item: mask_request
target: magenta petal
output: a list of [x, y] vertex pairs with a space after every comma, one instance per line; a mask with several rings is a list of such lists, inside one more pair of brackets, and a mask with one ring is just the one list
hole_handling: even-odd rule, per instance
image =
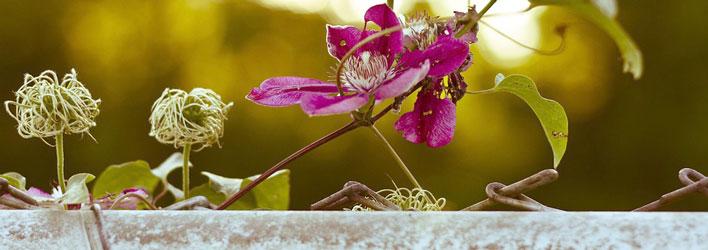
[[52, 196], [48, 193], [45, 192], [38, 188], [32, 187], [30, 187], [26, 192], [28, 195], [36, 197], [47, 198], [52, 198]]
[[415, 51], [404, 53], [401, 59], [401, 64], [405, 67], [416, 67], [426, 60], [430, 60], [431, 66], [428, 75], [434, 77], [441, 77], [449, 74], [455, 71], [462, 65], [469, 54], [469, 49], [468, 44], [456, 39], [449, 37], [440, 37], [438, 40], [424, 51]]
[[[365, 48], [378, 51], [383, 55], [387, 55], [390, 63], [394, 61], [394, 57], [403, 50], [403, 35], [401, 31], [397, 31], [377, 39]], [[401, 25], [395, 13], [385, 4], [379, 4], [369, 8], [365, 14], [364, 18], [366, 22], [372, 21], [379, 26], [381, 30]], [[364, 36], [369, 35], [368, 31]]]
[[258, 88], [254, 88], [246, 97], [247, 99], [252, 101], [255, 103], [267, 106], [275, 106], [275, 107], [292, 105], [300, 103], [300, 99], [304, 94], [313, 93], [326, 94], [337, 93], [338, 91], [336, 85], [320, 81], [315, 79], [296, 77], [278, 77], [265, 80]]
[[383, 99], [395, 97], [401, 95], [407, 91], [416, 84], [422, 80], [426, 77], [430, 68], [430, 64], [426, 60], [420, 67], [407, 69], [401, 73], [397, 74], [393, 79], [384, 84], [376, 90], [376, 99], [380, 100]]
[[361, 94], [345, 96], [318, 95], [314, 94], [307, 94], [302, 97], [300, 105], [304, 112], [311, 116], [317, 116], [339, 114], [353, 111], [365, 105], [368, 101], [368, 94]]
[[352, 47], [358, 43], [361, 38], [361, 31], [355, 27], [349, 26], [343, 26], [327, 25], [327, 36], [326, 34], [328, 52], [332, 56], [340, 60]]
[[404, 138], [409, 141], [415, 143], [421, 143], [425, 142], [430, 147], [439, 147], [447, 145], [453, 139], [456, 122], [456, 106], [448, 99], [439, 99], [431, 92], [427, 91], [418, 93], [418, 96], [413, 111], [404, 114], [394, 125], [395, 129], [402, 133]]
[[398, 121], [394, 124], [394, 128], [398, 131], [401, 132], [403, 137], [407, 140], [414, 143], [421, 143], [425, 141], [423, 133], [418, 127], [421, 122], [421, 118], [419, 113], [415, 111], [408, 112], [401, 116]]

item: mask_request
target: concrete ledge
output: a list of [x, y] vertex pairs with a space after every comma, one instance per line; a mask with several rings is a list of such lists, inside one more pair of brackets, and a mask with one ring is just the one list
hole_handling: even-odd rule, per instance
[[[104, 211], [103, 216], [106, 236], [112, 249], [352, 249], [389, 249], [394, 248], [417, 249], [561, 249], [571, 248], [588, 249], [708, 249], [708, 213], [692, 213], [564, 212], [552, 213], [528, 212], [357, 212], [242, 211], [224, 212], [202, 211]], [[7, 211], [0, 211], [0, 249], [88, 249], [101, 247], [92, 211]]]

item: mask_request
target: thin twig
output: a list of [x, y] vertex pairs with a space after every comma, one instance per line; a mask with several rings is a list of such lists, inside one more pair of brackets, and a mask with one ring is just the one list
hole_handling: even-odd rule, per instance
[[530, 50], [540, 55], [544, 55], [548, 56], [553, 55], [557, 55], [564, 51], [566, 46], [565, 33], [565, 26], [561, 26], [556, 29], [556, 33], [561, 37], [561, 41], [557, 47], [551, 50], [544, 50], [532, 47], [521, 42], [515, 39], [509, 35], [487, 23], [482, 20], [477, 21], [483, 25], [489, 28], [493, 31], [520, 47]]
[[705, 189], [708, 188], [708, 178], [707, 178], [698, 172], [694, 170], [693, 171], [682, 169], [679, 173], [679, 179], [685, 184], [682, 176], [686, 176], [688, 178], [690, 172], [692, 177], [702, 177], [699, 181], [695, 181], [688, 185], [663, 195], [657, 200], [643, 206], [632, 211], [639, 212], [654, 211], [660, 208], [684, 198], [691, 193], [704, 192]]
[[91, 209], [95, 217], [96, 225], [101, 244], [103, 250], [110, 250], [110, 248], [105, 232], [103, 224], [103, 220], [100, 205], [96, 204], [92, 204]]
[[[16, 188], [10, 185], [4, 178], [0, 178], [0, 204], [5, 206], [17, 209], [31, 209], [38, 205], [38, 202], [31, 197], [23, 191]], [[4, 196], [5, 194], [9, 194], [9, 196]]]
[[[296, 159], [318, 147], [350, 131], [362, 126], [361, 121], [353, 121], [341, 128], [323, 137], [300, 149], [273, 166], [262, 174], [255, 180], [235, 194], [230, 197], [223, 203], [217, 207], [217, 210], [222, 210], [229, 206], [248, 192], [261, 182]], [[391, 110], [394, 108], [395, 102], [387, 106], [380, 111], [369, 120], [369, 124], [373, 124], [380, 119]], [[398, 97], [395, 99], [405, 98], [423, 86], [423, 82], [419, 83], [409, 91]]]
[[377, 137], [383, 141], [389, 151], [396, 161], [398, 165], [407, 177], [412, 184], [417, 188], [423, 190], [422, 186], [419, 183], [415, 177], [403, 161], [402, 159], [385, 137], [374, 125], [369, 126]]
[[393, 210], [401, 210], [399, 207], [376, 192], [372, 190], [363, 184], [355, 181], [349, 181], [344, 186], [342, 190], [338, 191], [327, 197], [311, 205], [311, 210], [329, 210], [340, 209], [346, 205], [355, 202], [366, 206], [375, 210], [384, 210], [388, 211]]
[[168, 191], [168, 187], [169, 183], [165, 180], [162, 180], [163, 188], [161, 192], [154, 197], [152, 202], [153, 206], [157, 206], [156, 205], [158, 201], [159, 200], [166, 195]]
[[546, 206], [534, 200], [523, 194], [516, 195], [520, 198], [513, 198], [499, 194], [498, 191], [506, 186], [503, 184], [496, 182], [486, 185], [485, 191], [488, 197], [495, 202], [522, 209], [530, 211], [549, 211], [558, 212], [563, 210], [556, 209]]
[[[690, 185], [707, 177], [704, 176], [704, 175], [697, 171], [693, 169], [689, 168], [684, 168], [679, 171], [679, 180], [685, 185]], [[705, 188], [698, 190], [705, 195], [708, 196], [708, 187]]]
[[[532, 190], [538, 187], [554, 181], [558, 178], [558, 174], [556, 170], [551, 169], [547, 169], [539, 172], [531, 176], [507, 186], [505, 186], [496, 190], [497, 194], [508, 197], [513, 197], [518, 196], [525, 192]], [[488, 198], [482, 201], [463, 209], [463, 211], [478, 211], [487, 209], [492, 206], [496, 203], [493, 199]]]
[[8, 186], [8, 193], [9, 193], [14, 197], [30, 205], [34, 206], [38, 206], [39, 203], [33, 198], [30, 195], [23, 191], [12, 186]]
[[146, 205], [147, 205], [150, 210], [158, 210], [158, 208], [156, 207], [142, 195], [135, 193], [127, 193], [122, 195], [117, 198], [116, 199], [110, 207], [109, 210], [113, 210], [116, 206], [125, 199], [130, 198], [136, 198], [140, 201]]
[[330, 141], [362, 125], [359, 121], [352, 121], [341, 128], [317, 140], [295, 152], [267, 170], [250, 183], [217, 207], [217, 210], [221, 210], [225, 209], [252, 189], [273, 174], [284, 167], [291, 162], [305, 154]]
[[197, 196], [175, 203], [163, 209], [165, 210], [194, 210], [198, 208], [212, 209], [215, 205], [211, 204], [207, 198], [203, 196]]
[[470, 20], [464, 25], [462, 29], [458, 31], [455, 35], [456, 39], [461, 37], [466, 33], [472, 30], [472, 29], [477, 23], [486, 13], [497, 1], [498, 0], [491, 0], [479, 13], [472, 17], [472, 20]]

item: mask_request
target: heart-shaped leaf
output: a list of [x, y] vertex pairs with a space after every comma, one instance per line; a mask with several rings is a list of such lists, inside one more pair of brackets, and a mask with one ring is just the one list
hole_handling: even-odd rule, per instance
[[124, 190], [130, 188], [135, 188], [144, 189], [147, 193], [152, 194], [154, 190], [157, 186], [160, 180], [151, 170], [147, 162], [138, 160], [121, 164], [108, 166], [97, 178], [92, 190], [93, 195], [96, 199], [108, 195], [119, 194]]
[[558, 102], [544, 98], [540, 95], [534, 82], [528, 77], [521, 75], [510, 75], [505, 77], [500, 74], [496, 76], [497, 85], [491, 90], [496, 91], [511, 93], [525, 101], [531, 108], [539, 120], [544, 130], [546, 136], [551, 146], [554, 157], [554, 168], [558, 166], [566, 150], [568, 135], [568, 120], [564, 109]]
[[[290, 192], [289, 177], [290, 171], [286, 169], [278, 171], [254, 188], [251, 192], [255, 197], [257, 208], [266, 208], [276, 210], [287, 210], [289, 206], [289, 190]], [[256, 175], [246, 178], [241, 186], [244, 187], [260, 176]]]
[[68, 179], [67, 183], [66, 190], [60, 199], [59, 199], [61, 203], [66, 204], [80, 204], [85, 203], [90, 201], [89, 195], [89, 191], [86, 185], [88, 183], [95, 179], [94, 175], [86, 173], [80, 173], [72, 176]]
[[[289, 205], [289, 192], [290, 188], [289, 181], [289, 170], [280, 170], [265, 180], [236, 202], [227, 208], [230, 210], [242, 210], [262, 208], [266, 209], [283, 210], [288, 209]], [[234, 194], [260, 176], [258, 175], [252, 176], [245, 179], [233, 178], [224, 177], [207, 172], [202, 172], [202, 174], [208, 177], [209, 181], [208, 185], [202, 185], [195, 188], [191, 191], [195, 195], [202, 195], [207, 197], [212, 203], [217, 204], [221, 203], [228, 197]]]
[[215, 190], [220, 192], [226, 195], [233, 195], [241, 189], [243, 183], [243, 179], [237, 178], [230, 178], [224, 177], [204, 171], [200, 173], [209, 179], [209, 183], [211, 187]]
[[614, 40], [619, 49], [624, 61], [623, 70], [632, 74], [635, 79], [639, 79], [643, 72], [643, 57], [641, 52], [635, 43], [622, 27], [614, 18], [617, 12], [615, 0], [595, 0], [591, 1], [585, 0], [529, 0], [531, 4], [530, 7], [552, 5], [564, 7], [577, 13], [603, 30]]

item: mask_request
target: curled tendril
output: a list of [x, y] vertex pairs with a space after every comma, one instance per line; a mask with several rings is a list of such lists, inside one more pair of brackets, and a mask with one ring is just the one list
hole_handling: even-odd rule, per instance
[[178, 89], [165, 89], [160, 97], [155, 102], [152, 107], [152, 113], [149, 119], [151, 126], [151, 130], [149, 135], [155, 137], [159, 142], [167, 144], [172, 144], [176, 147], [183, 147], [188, 144], [197, 146], [197, 151], [215, 144], [219, 145], [219, 138], [223, 136], [224, 130], [224, 125], [228, 111], [233, 105], [233, 103], [226, 104], [222, 101], [220, 96], [210, 89], [196, 88], [189, 92]]
[[[398, 187], [395, 189], [384, 189], [377, 192], [378, 193], [385, 197], [385, 199], [397, 205], [403, 210], [432, 211], [441, 211], [444, 207], [447, 199], [443, 198], [436, 199], [430, 191], [417, 188], [411, 189]], [[370, 211], [371, 209], [361, 204], [357, 204], [350, 210], [355, 211]]]
[[[73, 68], [70, 73], [66, 74], [60, 83], [55, 72], [50, 70], [45, 71], [36, 77], [29, 74], [25, 75], [23, 85], [15, 92], [16, 100], [4, 102], [6, 112], [19, 123], [17, 129], [20, 136], [27, 139], [34, 137], [40, 138], [47, 144], [52, 146], [45, 138], [62, 134], [78, 134], [85, 133], [95, 140], [89, 132], [90, 128], [96, 126], [95, 119], [99, 112], [100, 99], [94, 100], [88, 89], [84, 87], [82, 83], [78, 81], [76, 72]], [[14, 105], [14, 112], [11, 110]]]

